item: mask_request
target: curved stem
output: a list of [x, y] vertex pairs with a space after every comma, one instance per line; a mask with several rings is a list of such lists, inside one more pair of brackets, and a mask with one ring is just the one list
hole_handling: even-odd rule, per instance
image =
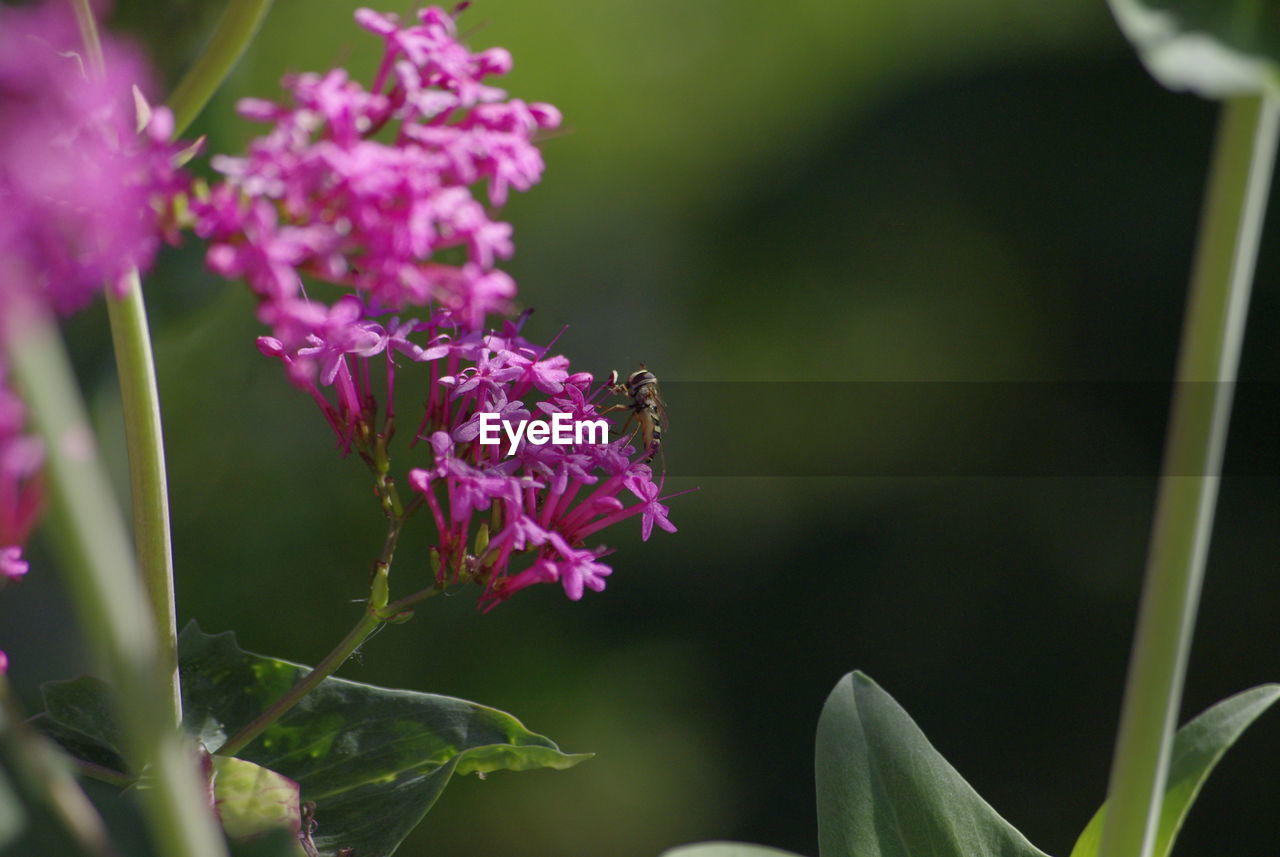
[[15, 306], [6, 313], [4, 339], [14, 375], [47, 451], [46, 472], [52, 500], [50, 521], [58, 530], [51, 544], [59, 553], [89, 649], [102, 659], [122, 701], [119, 711], [125, 742], [137, 771], [148, 770], [157, 785], [139, 792], [157, 852], [174, 857], [225, 857], [225, 850], [202, 790], [197, 761], [188, 741], [172, 721], [152, 614], [134, 562], [128, 535], [97, 452], [72, 371], [51, 319], [30, 307]]
[[434, 584], [386, 605], [379, 613], [388, 620], [407, 609], [443, 591], [439, 585]]
[[326, 678], [333, 674], [368, 638], [383, 622], [375, 610], [369, 608], [362, 612], [361, 618], [336, 647], [300, 681], [284, 695], [226, 741], [217, 751], [221, 755], [234, 755], [250, 743]]
[[1181, 345], [1175, 392], [1143, 590], [1110, 781], [1107, 812], [1098, 857], [1149, 857], [1153, 848], [1211, 532], [1254, 267], [1275, 155], [1280, 105], [1273, 99], [1238, 97], [1223, 104]]
[[381, 556], [375, 564], [368, 605], [357, 622], [331, 652], [305, 676], [286, 693], [228, 739], [217, 751], [221, 755], [233, 756], [249, 744], [295, 705], [312, 690], [341, 667], [379, 627], [394, 617], [408, 605], [401, 602], [415, 603], [429, 596], [418, 593], [408, 599], [388, 605], [387, 599], [389, 572], [399, 534], [405, 519], [401, 517], [391, 517]]
[[175, 138], [187, 128], [204, 107], [251, 42], [270, 8], [273, 0], [231, 0], [203, 52], [183, 77], [167, 101], [175, 116]]
[[157, 380], [146, 315], [138, 274], [134, 270], [129, 278], [128, 291], [123, 298], [107, 297], [108, 311], [121, 391], [130, 476], [135, 549], [165, 658], [166, 697], [171, 707], [171, 719], [176, 725], [182, 721], [181, 697], [177, 657], [177, 628], [166, 470]]

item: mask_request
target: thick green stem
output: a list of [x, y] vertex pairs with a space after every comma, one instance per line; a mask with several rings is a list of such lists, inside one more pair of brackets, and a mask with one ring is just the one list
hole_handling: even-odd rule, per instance
[[175, 88], [167, 102], [175, 117], [175, 135], [181, 134], [198, 115], [247, 48], [270, 8], [272, 0], [231, 0], [203, 52]]
[[1153, 847], [1211, 532], [1252, 279], [1275, 155], [1280, 108], [1275, 100], [1241, 96], [1226, 102], [1222, 111], [1184, 325], [1173, 404], [1136, 633], [1125, 692], [1099, 857], [1149, 857]]
[[171, 708], [171, 721], [181, 724], [181, 697], [177, 658], [177, 627], [165, 459], [156, 373], [140, 282], [135, 270], [129, 278], [128, 293], [122, 298], [108, 297], [108, 310], [121, 391], [131, 485], [135, 549], [156, 627], [161, 637], [167, 700]]
[[147, 770], [155, 785], [139, 792], [157, 851], [169, 857], [221, 857], [226, 853], [204, 794], [194, 750], [172, 720], [162, 659], [151, 611], [137, 571], [128, 535], [100, 461], [70, 366], [52, 321], [30, 308], [14, 306], [6, 313], [4, 337], [14, 376], [47, 450], [46, 471], [51, 497], [51, 522], [57, 529], [52, 545], [59, 552], [87, 644], [102, 661], [123, 702], [119, 711], [129, 756], [138, 771]]

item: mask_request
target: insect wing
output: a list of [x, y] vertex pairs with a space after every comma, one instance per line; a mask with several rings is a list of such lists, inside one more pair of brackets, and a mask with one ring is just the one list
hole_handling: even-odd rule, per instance
[[657, 412], [659, 422], [663, 431], [669, 427], [669, 422], [667, 410], [665, 403], [660, 394], [657, 383], [655, 381], [651, 386], [651, 395], [653, 404]]

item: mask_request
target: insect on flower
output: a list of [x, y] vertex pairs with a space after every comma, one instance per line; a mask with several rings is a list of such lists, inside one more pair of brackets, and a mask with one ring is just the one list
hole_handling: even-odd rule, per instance
[[631, 374], [625, 383], [618, 383], [618, 371], [613, 371], [608, 389], [615, 394], [626, 395], [632, 400], [629, 404], [618, 404], [604, 410], [601, 415], [624, 409], [630, 412], [620, 431], [624, 434], [633, 420], [637, 423], [630, 436], [640, 433], [644, 451], [641, 461], [648, 462], [660, 452], [662, 428], [666, 420], [666, 409], [659, 392], [658, 378], [641, 363], [639, 369]]

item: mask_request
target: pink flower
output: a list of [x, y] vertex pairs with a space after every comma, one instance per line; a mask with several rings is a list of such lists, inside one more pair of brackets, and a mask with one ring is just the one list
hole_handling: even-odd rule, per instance
[[[355, 20], [385, 42], [383, 61], [367, 89], [341, 69], [286, 78], [289, 102], [242, 101], [241, 115], [272, 126], [242, 157], [213, 159], [225, 180], [192, 204], [197, 233], [211, 240], [206, 264], [224, 276], [244, 279], [259, 299], [259, 317], [272, 331], [257, 341], [260, 351], [281, 361], [290, 382], [316, 400], [343, 453], [354, 452], [370, 466], [385, 509], [425, 510], [434, 525], [432, 568], [436, 584], [477, 583], [485, 610], [536, 583], [559, 583], [573, 601], [604, 588], [612, 569], [599, 561], [609, 550], [585, 541], [611, 524], [639, 514], [645, 539], [655, 525], [673, 532], [650, 469], [629, 439], [566, 444], [520, 442], [513, 453], [480, 442], [480, 414], [495, 413], [513, 425], [567, 413], [574, 421], [600, 418], [595, 401], [607, 392], [589, 373], [571, 373], [569, 359], [521, 336], [522, 317], [487, 330], [486, 318], [509, 311], [516, 283], [495, 266], [514, 252], [510, 224], [493, 219], [491, 208], [539, 181], [544, 166], [533, 136], [561, 122], [555, 107], [510, 99], [487, 80], [510, 70], [511, 56], [500, 48], [474, 53], [459, 43], [452, 16], [435, 6], [419, 13], [416, 24], [361, 8]], [[423, 406], [411, 444], [419, 457], [406, 476], [413, 496], [400, 499], [390, 475], [391, 443], [398, 428], [393, 402], [416, 396]], [[303, 280], [337, 285], [340, 294], [330, 304], [308, 295]], [[483, 201], [475, 187], [487, 182]]]
[[258, 341], [263, 353], [281, 360], [293, 382], [316, 400], [344, 451], [354, 451], [378, 471], [380, 456], [388, 456], [395, 422], [380, 403], [390, 402], [385, 391], [404, 388], [406, 376], [425, 402], [416, 438], [422, 440], [422, 462], [408, 472], [408, 482], [434, 523], [434, 574], [439, 585], [473, 581], [483, 587], [481, 606], [487, 609], [535, 583], [559, 583], [572, 600], [603, 589], [612, 568], [598, 561], [608, 550], [585, 542], [610, 525], [639, 514], [645, 539], [655, 526], [674, 532], [653, 473], [630, 438], [597, 438], [595, 443], [520, 443], [508, 458], [506, 438], [498, 446], [480, 444], [480, 413], [494, 413], [513, 425], [566, 412], [574, 421], [600, 418], [595, 402], [607, 390], [587, 373], [570, 373], [569, 359], [523, 339], [518, 323], [506, 325], [501, 333], [450, 335], [456, 324], [443, 310], [426, 320], [396, 319], [384, 323], [355, 297], [347, 296], [330, 308], [296, 314], [306, 331], [296, 347], [267, 336]]
[[134, 50], [104, 34], [102, 42], [105, 66], [102, 76], [91, 73], [81, 56], [80, 38], [68, 4], [52, 2], [29, 8], [0, 6], [0, 212], [0, 306], [7, 305], [20, 290], [69, 313], [85, 305], [106, 284], [118, 289], [128, 269], [149, 267], [164, 231], [161, 213], [168, 211], [173, 194], [186, 184], [174, 163], [176, 149], [167, 143], [173, 116], [163, 107], [150, 113], [145, 135], [137, 134], [133, 86], [147, 84], [146, 67]]
[[17, 395], [6, 386], [6, 365], [0, 359], [0, 583], [18, 579], [28, 572], [28, 563], [23, 559], [22, 548], [37, 520], [42, 507], [43, 495], [40, 478], [40, 469], [43, 462], [43, 447], [37, 438], [23, 434], [26, 410]]
[[[369, 90], [340, 69], [286, 78], [291, 101], [279, 105], [253, 98], [238, 105], [243, 117], [272, 124], [267, 134], [252, 142], [244, 157], [213, 159], [225, 180], [192, 204], [197, 233], [215, 240], [206, 257], [210, 269], [227, 277], [244, 278], [266, 305], [297, 298], [300, 273], [354, 290], [376, 311], [427, 307], [449, 310], [455, 323], [467, 331], [481, 330], [487, 314], [507, 311], [516, 284], [494, 266], [514, 253], [510, 224], [492, 219], [490, 210], [473, 195], [472, 185], [488, 181], [488, 203], [501, 206], [511, 188], [526, 190], [539, 180], [544, 163], [531, 140], [539, 130], [558, 126], [561, 116], [552, 106], [513, 100], [484, 80], [510, 70], [510, 55], [498, 48], [474, 54], [458, 42], [452, 16], [435, 7], [421, 11], [417, 23], [403, 27], [396, 17], [362, 9], [355, 14], [358, 24], [385, 40], [385, 56]], [[440, 255], [449, 249], [464, 256], [460, 264], [441, 262]], [[287, 345], [295, 344], [289, 331], [276, 326], [273, 336]]]
[[7, 580], [14, 580], [19, 579], [25, 575], [29, 569], [28, 563], [22, 559], [22, 548], [18, 546], [0, 547], [0, 579]]

